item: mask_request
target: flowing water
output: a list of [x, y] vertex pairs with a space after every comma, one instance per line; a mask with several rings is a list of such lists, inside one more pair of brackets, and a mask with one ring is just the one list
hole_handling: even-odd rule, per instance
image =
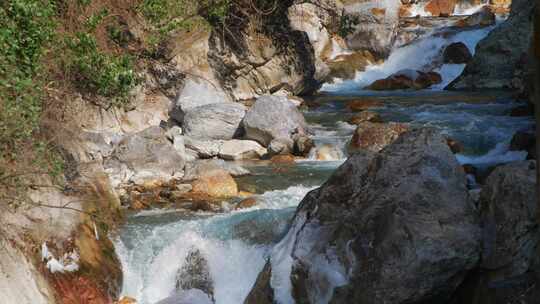
[[[368, 96], [382, 101], [384, 105], [372, 110], [380, 113], [385, 121], [407, 122], [415, 126], [431, 126], [464, 144], [466, 150], [457, 156], [459, 162], [485, 166], [526, 158], [526, 152], [509, 151], [508, 145], [513, 134], [518, 130], [529, 127], [533, 123], [532, 119], [508, 116], [509, 111], [517, 105], [508, 94], [496, 92], [472, 94], [444, 92], [438, 88], [417, 92], [368, 92], [360, 89], [363, 85], [404, 68], [418, 68], [426, 64], [445, 45], [452, 41], [463, 41], [471, 48], [492, 29], [487, 28], [457, 34], [448, 40], [432, 37], [394, 51], [382, 66], [373, 66], [358, 74], [356, 80], [325, 85], [325, 93], [307, 103], [312, 106], [304, 113], [314, 135], [316, 146], [309, 158], [294, 165], [276, 167], [263, 162], [245, 164], [254, 174], [237, 180], [241, 189], [257, 194], [258, 204], [253, 208], [216, 215], [202, 213], [190, 214], [177, 210], [151, 210], [132, 214], [114, 241], [124, 269], [123, 295], [134, 297], [142, 304], [152, 304], [172, 296], [170, 303], [209, 303], [209, 297], [198, 291], [191, 290], [179, 295], [175, 289], [177, 273], [183, 265], [190, 250], [196, 247], [207, 261], [214, 288], [214, 299], [217, 304], [240, 304], [248, 293], [269, 256], [286, 252], [275, 246], [286, 233], [297, 205], [310, 190], [322, 184], [347, 157], [346, 146], [355, 128], [346, 122], [350, 115], [345, 106], [346, 101]], [[456, 67], [442, 66], [441, 71], [447, 83], [461, 72], [462, 66]], [[291, 299], [287, 289], [281, 289], [279, 298], [288, 303]], [[286, 269], [276, 268], [276, 277], [287, 276]], [[286, 247], [286, 242], [279, 245]]]

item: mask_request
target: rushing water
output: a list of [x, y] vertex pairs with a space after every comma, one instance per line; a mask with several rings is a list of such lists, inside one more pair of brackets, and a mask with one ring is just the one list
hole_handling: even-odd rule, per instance
[[[508, 145], [513, 134], [518, 130], [526, 128], [532, 124], [532, 119], [508, 116], [509, 112], [516, 105], [508, 95], [496, 93], [466, 94], [429, 90], [418, 92], [367, 92], [359, 90], [361, 86], [377, 78], [385, 77], [402, 68], [414, 68], [422, 66], [449, 41], [434, 37], [396, 50], [382, 66], [375, 66], [359, 74], [355, 80], [325, 86], [327, 93], [307, 103], [312, 106], [304, 113], [314, 135], [316, 146], [309, 158], [290, 166], [276, 167], [263, 163], [246, 164], [253, 174], [237, 180], [241, 189], [257, 194], [258, 204], [254, 208], [217, 215], [201, 213], [190, 214], [177, 210], [150, 210], [131, 215], [115, 240], [115, 244], [124, 270], [123, 295], [134, 297], [142, 304], [152, 304], [172, 296], [177, 296], [171, 303], [207, 304], [210, 298], [198, 291], [187, 291], [182, 295], [175, 294], [176, 276], [191, 249], [197, 248], [207, 261], [214, 286], [214, 299], [217, 304], [241, 304], [273, 249], [276, 255], [275, 245], [286, 233], [297, 205], [307, 192], [323, 183], [347, 156], [346, 147], [355, 127], [345, 123], [352, 114], [344, 107], [347, 101], [366, 97], [375, 98], [383, 102], [383, 106], [372, 110], [379, 112], [385, 121], [407, 122], [414, 126], [430, 126], [463, 143], [465, 147], [463, 154], [457, 155], [459, 161], [484, 166], [526, 158], [525, 152], [508, 152]], [[452, 36], [451, 41], [464, 41], [471, 49], [491, 29], [487, 28]], [[461, 72], [462, 67], [443, 66], [441, 70], [447, 82]], [[286, 288], [279, 291], [279, 298], [291, 300]], [[413, 61], [407, 59], [413, 54], [424, 54], [425, 56]], [[278, 268], [276, 278], [288, 275]]]

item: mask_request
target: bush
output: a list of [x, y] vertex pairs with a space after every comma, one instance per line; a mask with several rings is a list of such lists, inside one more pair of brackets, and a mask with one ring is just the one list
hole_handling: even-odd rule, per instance
[[134, 67], [132, 59], [127, 55], [115, 56], [101, 52], [98, 48], [96, 40], [92, 34], [83, 32], [77, 32], [75, 37], [66, 38], [66, 44], [70, 52], [68, 65], [78, 87], [88, 93], [93, 93], [110, 98], [113, 105], [120, 105], [127, 102], [129, 93], [135, 86], [138, 80], [134, 71]]
[[53, 2], [49, 0], [11, 0], [0, 2], [0, 142], [2, 157], [6, 157], [5, 153], [9, 153], [10, 149], [15, 147], [19, 141], [29, 139], [38, 125], [42, 108], [42, 80], [38, 77], [42, 69], [41, 58], [47, 46], [54, 36], [55, 30], [54, 16], [55, 10]]

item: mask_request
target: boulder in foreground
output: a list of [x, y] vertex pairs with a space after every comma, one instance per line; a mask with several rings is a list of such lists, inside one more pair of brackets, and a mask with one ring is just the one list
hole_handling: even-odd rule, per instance
[[477, 265], [480, 253], [480, 234], [479, 221], [467, 192], [464, 172], [450, 150], [444, 138], [434, 130], [425, 129], [408, 132], [378, 154], [358, 152], [349, 158], [322, 187], [309, 193], [300, 204], [291, 228], [286, 236], [275, 248], [268, 263], [245, 302], [249, 304], [280, 302], [312, 303], [321, 301], [329, 303], [428, 303], [449, 297], [464, 278], [467, 271]]

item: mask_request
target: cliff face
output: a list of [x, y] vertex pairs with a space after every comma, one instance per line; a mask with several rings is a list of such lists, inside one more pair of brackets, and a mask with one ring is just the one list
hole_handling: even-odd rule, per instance
[[526, 77], [530, 60], [528, 57], [533, 28], [532, 18], [534, 10], [534, 1], [520, 0], [516, 0], [512, 2], [510, 17], [494, 30], [484, 39], [479, 43], [472, 61], [468, 63], [462, 74], [448, 86], [448, 89], [455, 90], [500, 89], [523, 90], [526, 85]]

